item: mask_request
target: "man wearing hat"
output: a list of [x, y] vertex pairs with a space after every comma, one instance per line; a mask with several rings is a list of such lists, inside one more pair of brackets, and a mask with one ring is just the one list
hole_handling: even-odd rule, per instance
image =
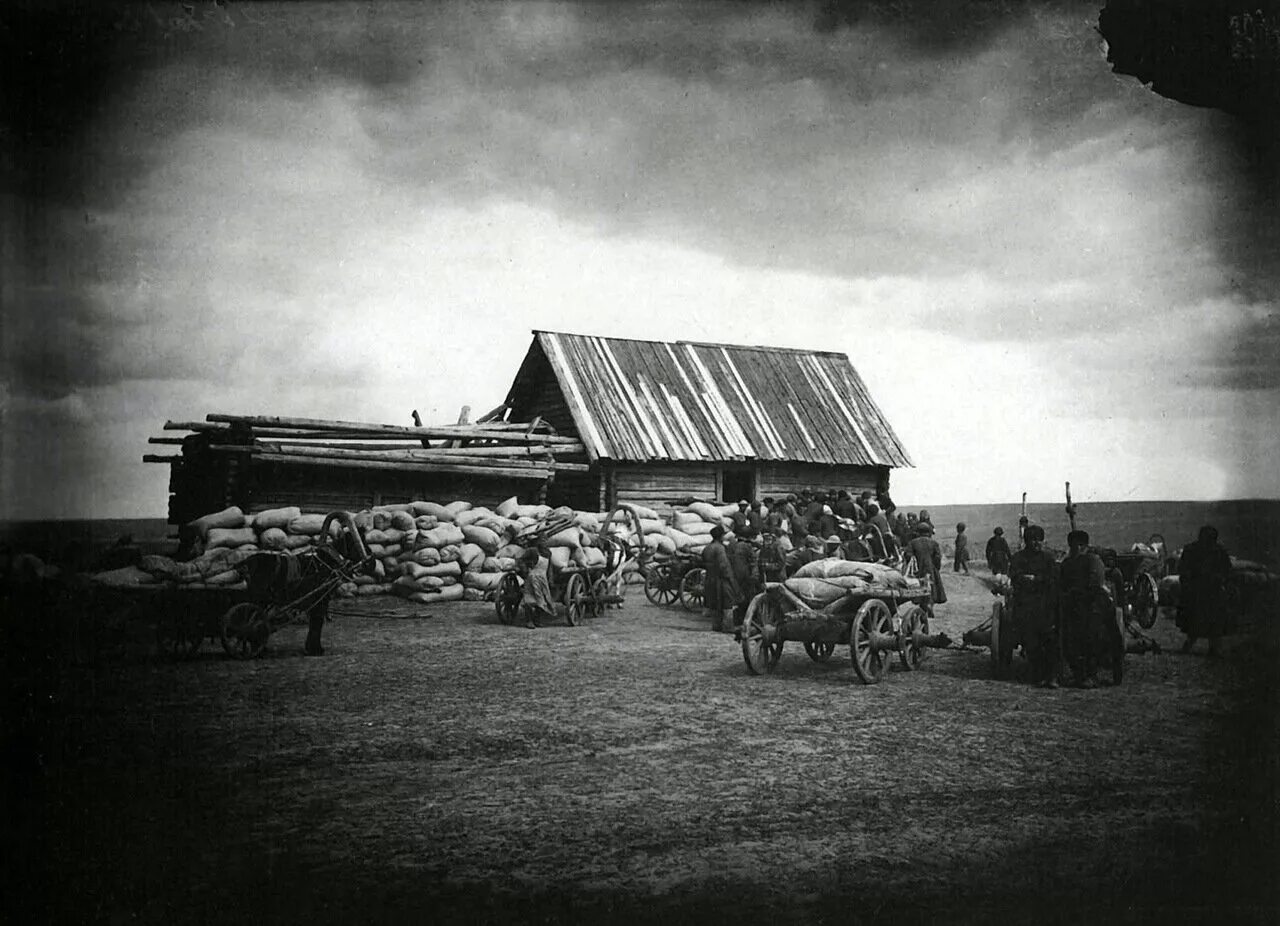
[[741, 534], [747, 527], [749, 523], [749, 502], [741, 499], [738, 503], [738, 511], [731, 514], [731, 529], [735, 535]]
[[704, 586], [704, 604], [711, 623], [711, 629], [716, 632], [730, 632], [732, 627], [725, 627], [724, 619], [725, 611], [734, 608], [740, 597], [726, 547], [722, 541], [726, 530], [718, 525], [711, 529], [711, 541], [705, 545], [702, 556], [705, 571]]
[[941, 578], [942, 555], [940, 545], [933, 539], [934, 529], [932, 524], [926, 521], [922, 521], [917, 524], [916, 535], [907, 547], [907, 553], [915, 560], [917, 576], [923, 579], [928, 576], [932, 589], [932, 599], [935, 604], [945, 603], [947, 599]]
[[1012, 604], [1017, 621], [1022, 630], [1023, 648], [1031, 667], [1031, 680], [1036, 687], [1056, 688], [1059, 663], [1058, 616], [1058, 567], [1053, 555], [1043, 549], [1044, 529], [1038, 525], [1029, 525], [1023, 530], [1024, 547], [1012, 556], [1009, 573], [1012, 581]]
[[1096, 688], [1098, 661], [1105, 651], [1106, 627], [1102, 622], [1108, 614], [1114, 619], [1114, 605], [1106, 585], [1106, 572], [1103, 560], [1089, 549], [1089, 534], [1082, 530], [1073, 530], [1067, 535], [1069, 553], [1060, 566], [1062, 648], [1075, 685], [1084, 688]]
[[994, 528], [992, 537], [987, 541], [985, 552], [987, 563], [993, 575], [1007, 575], [1012, 554], [1008, 543], [1004, 536], [1004, 529], [1000, 525]]

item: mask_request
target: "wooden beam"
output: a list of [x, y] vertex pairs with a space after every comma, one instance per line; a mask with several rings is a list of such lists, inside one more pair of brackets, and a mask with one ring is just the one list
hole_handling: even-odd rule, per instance
[[143, 462], [150, 463], [165, 463], [169, 464], [182, 462], [183, 457], [180, 455], [145, 454], [142, 458]]
[[201, 432], [202, 431], [220, 431], [229, 429], [229, 424], [219, 422], [177, 421], [167, 420], [162, 428], [165, 430], [184, 430]]
[[541, 481], [550, 477], [549, 470], [532, 468], [520, 469], [504, 467], [488, 467], [428, 462], [413, 462], [358, 459], [338, 461], [331, 459], [290, 454], [263, 454], [255, 458], [260, 461], [302, 465], [317, 465], [335, 467], [413, 471], [422, 473], [439, 472]]
[[[254, 428], [294, 428], [338, 432], [350, 435], [391, 436], [400, 437], [450, 439], [461, 437], [475, 437], [524, 443], [577, 444], [577, 438], [540, 434], [527, 434], [506, 425], [500, 428], [485, 426], [408, 427], [392, 425], [313, 419], [260, 416], [240, 416], [211, 413], [207, 417], [210, 422], [248, 425]], [[517, 425], [517, 429], [523, 429], [525, 425]]]
[[186, 439], [182, 437], [151, 437], [147, 439], [149, 444], [178, 445], [182, 445]]
[[513, 469], [588, 471], [587, 464], [553, 462], [549, 460], [529, 459], [515, 457], [495, 458], [466, 455], [465, 449], [449, 452], [436, 450], [356, 451], [315, 447], [281, 447], [273, 448], [259, 447], [249, 448], [233, 445], [210, 447], [225, 452], [241, 452], [250, 451], [256, 456], [282, 455], [333, 460], [367, 460], [430, 464], [454, 464]]
[[543, 445], [513, 445], [497, 446], [472, 444], [462, 448], [452, 448], [445, 446], [433, 446], [425, 449], [418, 444], [365, 444], [323, 441], [306, 442], [294, 440], [266, 441], [258, 439], [254, 445], [273, 452], [285, 451], [297, 448], [313, 448], [343, 450], [369, 453], [395, 451], [414, 451], [420, 453], [447, 456], [460, 455], [473, 456], [518, 458], [531, 457], [545, 457], [553, 453], [568, 455], [585, 452], [585, 447], [566, 445], [553, 448]]

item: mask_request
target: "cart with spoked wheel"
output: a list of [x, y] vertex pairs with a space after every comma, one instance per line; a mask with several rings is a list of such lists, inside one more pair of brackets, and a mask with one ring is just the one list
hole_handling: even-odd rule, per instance
[[681, 552], [664, 558], [651, 561], [645, 571], [644, 591], [647, 599], [657, 605], [672, 605], [678, 601], [685, 610], [696, 611], [702, 608], [705, 573], [700, 555]]
[[[245, 577], [247, 588], [246, 600], [231, 606], [220, 616], [219, 635], [222, 647], [229, 655], [243, 659], [254, 658], [262, 653], [271, 634], [292, 623], [308, 621], [312, 629], [308, 642], [308, 652], [318, 652], [319, 627], [327, 619], [328, 605], [340, 585], [350, 582], [373, 563], [374, 557], [368, 553], [363, 537], [349, 512], [330, 512], [323, 522], [320, 545], [312, 552], [299, 554], [259, 552], [237, 567]], [[335, 523], [338, 529], [331, 534], [330, 529]]]
[[849, 646], [854, 669], [864, 684], [881, 682], [894, 656], [906, 670], [919, 669], [931, 648], [946, 648], [952, 641], [944, 634], [931, 634], [932, 590], [927, 582], [903, 588], [871, 584], [849, 591], [824, 606], [816, 607], [791, 590], [786, 583], [770, 582], [751, 600], [739, 633], [744, 660], [751, 674], [773, 673], [787, 641], [801, 642], [807, 655], [816, 662], [829, 662], [838, 646]]

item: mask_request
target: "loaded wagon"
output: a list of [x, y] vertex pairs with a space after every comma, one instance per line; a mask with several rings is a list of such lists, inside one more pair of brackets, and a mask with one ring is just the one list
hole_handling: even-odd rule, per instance
[[795, 581], [765, 583], [764, 590], [750, 601], [739, 635], [744, 660], [751, 674], [773, 673], [787, 641], [801, 642], [807, 655], [816, 662], [829, 662], [838, 646], [848, 646], [855, 671], [865, 685], [881, 681], [895, 655], [904, 669], [913, 670], [921, 666], [930, 648], [946, 648], [952, 641], [944, 634], [931, 634], [932, 588], [928, 580], [907, 579], [895, 570], [879, 564], [831, 560], [817, 562], [846, 564], [839, 569], [854, 577], [862, 569], [863, 582], [848, 582], [837, 597], [824, 603], [804, 595]]

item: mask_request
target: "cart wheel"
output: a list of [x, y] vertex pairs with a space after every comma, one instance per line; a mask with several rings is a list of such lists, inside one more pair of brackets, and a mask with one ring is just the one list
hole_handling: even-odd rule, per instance
[[232, 607], [221, 616], [220, 627], [221, 643], [227, 654], [240, 659], [256, 658], [264, 649], [270, 632], [266, 609], [260, 605], [249, 603], [241, 603]]
[[189, 659], [199, 652], [203, 642], [203, 635], [198, 616], [190, 613], [180, 613], [163, 616], [156, 625], [156, 644], [159, 651], [166, 656], [176, 659]]
[[700, 612], [704, 605], [705, 569], [699, 567], [688, 571], [680, 582], [679, 596], [682, 607], [687, 611]]
[[506, 573], [500, 581], [495, 598], [495, 610], [500, 623], [506, 625], [514, 625], [518, 620], [522, 591], [521, 579], [513, 573]]
[[990, 658], [993, 678], [1000, 680], [1008, 679], [1011, 674], [1014, 644], [1012, 630], [1004, 604], [998, 601], [993, 605], [991, 620]]
[[866, 601], [859, 609], [853, 621], [851, 632], [851, 652], [855, 670], [865, 684], [874, 684], [881, 680], [887, 668], [889, 649], [876, 646], [877, 637], [892, 635], [891, 614], [885, 601], [873, 598]]
[[803, 645], [806, 653], [814, 662], [825, 663], [829, 661], [835, 650], [836, 644], [833, 642], [820, 641], [816, 642], [805, 641]]
[[782, 617], [780, 605], [765, 593], [761, 593], [751, 600], [745, 615], [742, 630], [742, 648], [744, 659], [750, 672], [757, 675], [771, 673], [779, 661], [783, 646], [783, 641], [765, 642], [765, 625], [779, 626]]
[[1155, 624], [1158, 611], [1158, 588], [1152, 576], [1146, 573], [1138, 573], [1135, 579], [1131, 597], [1132, 617], [1143, 630], [1152, 628]]
[[653, 564], [646, 574], [644, 589], [646, 597], [653, 603], [657, 605], [670, 605], [675, 601], [679, 593], [679, 585], [673, 581], [673, 575], [670, 566], [666, 564]]
[[567, 607], [566, 614], [567, 623], [571, 626], [577, 626], [585, 621], [590, 604], [585, 581], [580, 573], [574, 573], [569, 577], [564, 594], [564, 602]]
[[902, 667], [909, 671], [920, 668], [929, 653], [928, 647], [917, 647], [914, 642], [914, 636], [918, 633], [926, 635], [929, 633], [929, 613], [918, 605], [910, 604], [899, 609], [898, 614], [901, 624], [899, 656]]

